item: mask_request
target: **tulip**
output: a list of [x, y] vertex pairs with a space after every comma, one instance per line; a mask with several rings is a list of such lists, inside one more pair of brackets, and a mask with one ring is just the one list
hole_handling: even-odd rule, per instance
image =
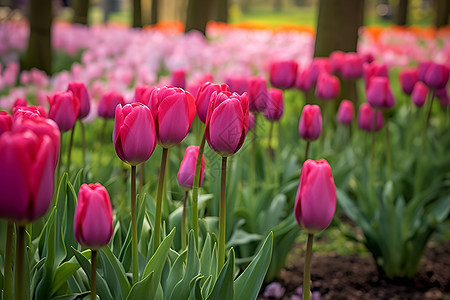
[[280, 120], [282, 116], [284, 111], [283, 94], [282, 90], [274, 88], [268, 90], [269, 98], [269, 100], [266, 107], [264, 111], [264, 115], [267, 120], [272, 121], [278, 121]]
[[39, 136], [29, 130], [24, 132], [6, 132], [0, 136], [0, 179], [0, 188], [1, 192], [0, 201], [0, 218], [5, 218], [24, 224], [38, 219], [46, 213], [51, 202], [53, 194], [55, 163], [54, 165], [55, 150], [50, 137], [46, 135]]
[[235, 92], [239, 94], [243, 94], [244, 92], [248, 92], [248, 82], [246, 77], [228, 77], [225, 81], [228, 86], [229, 86], [229, 90], [232, 92]]
[[304, 139], [308, 141], [312, 141], [316, 140], [320, 136], [322, 128], [322, 119], [320, 107], [316, 105], [310, 105], [308, 104], [304, 106], [301, 116], [299, 124], [299, 135]]
[[124, 98], [121, 93], [114, 91], [109, 91], [105, 93], [104, 93], [100, 99], [98, 107], [98, 115], [106, 119], [114, 119], [115, 115], [115, 111], [118, 104], [124, 106], [125, 102]]
[[82, 119], [83, 118], [84, 118], [89, 114], [90, 110], [90, 99], [86, 86], [83, 82], [70, 82], [68, 86], [67, 92], [68, 91], [72, 91], [74, 98], [78, 98], [80, 104], [80, 108], [78, 118]]
[[42, 117], [46, 118], [46, 113], [44, 109], [42, 107], [38, 106], [39, 107], [33, 106], [15, 106], [17, 107], [13, 107], [13, 117], [15, 122], [17, 122], [19, 118], [20, 119], [30, 119]]
[[48, 98], [50, 105], [48, 117], [56, 122], [61, 132], [66, 132], [73, 128], [80, 111], [80, 103], [78, 98], [74, 97], [72, 91], [66, 92], [60, 92], [55, 94]]
[[150, 106], [150, 98], [152, 93], [155, 88], [156, 87], [150, 86], [138, 86], [135, 88], [135, 92], [132, 103], [139, 102], [145, 104], [146, 106]]
[[422, 61], [421, 63], [420, 61], [417, 67], [418, 75], [418, 80], [424, 82], [425, 80], [425, 75], [429, 67], [432, 63], [431, 61]]
[[191, 125], [196, 113], [195, 101], [192, 95], [182, 89], [173, 87], [163, 87], [153, 90], [150, 101], [151, 103], [151, 111], [156, 124], [156, 129], [158, 141], [162, 147], [169, 148], [180, 143], [186, 136], [189, 131]]
[[399, 79], [401, 86], [402, 89], [404, 93], [409, 95], [412, 93], [414, 86], [418, 80], [418, 72], [417, 68], [406, 68], [401, 71], [399, 75]]
[[341, 72], [342, 66], [344, 65], [345, 61], [346, 54], [342, 51], [335, 51], [331, 53], [329, 57], [331, 72], [333, 73], [340, 74]]
[[387, 109], [392, 108], [395, 104], [395, 99], [392, 91], [390, 85], [389, 78], [385, 77], [380, 77], [376, 76], [371, 79], [368, 87], [366, 93], [367, 101], [372, 107], [379, 108]]
[[109, 196], [107, 190], [99, 183], [94, 184], [83, 184], [79, 190], [77, 203], [74, 216], [74, 235], [78, 242], [85, 247], [90, 248], [95, 250], [107, 245], [112, 237], [113, 229], [113, 223], [112, 210]]
[[313, 234], [320, 232], [327, 228], [333, 219], [336, 207], [336, 189], [332, 175], [331, 167], [326, 160], [322, 159], [318, 161], [310, 160], [306, 160], [302, 168], [299, 186], [297, 192], [295, 204], [295, 217], [300, 226], [306, 231]]
[[335, 99], [339, 96], [340, 87], [338, 78], [325, 72], [322, 72], [319, 76], [317, 82], [315, 93], [317, 98], [325, 100], [330, 100]]
[[214, 91], [218, 92], [218, 93], [222, 91], [229, 91], [229, 88], [227, 84], [215, 84], [210, 82], [206, 82], [200, 86], [197, 94], [196, 101], [197, 115], [200, 120], [204, 123], [205, 123], [211, 96]]
[[381, 63], [373, 62], [371, 63], [364, 63], [363, 66], [363, 76], [365, 84], [365, 88], [367, 89], [370, 83], [371, 78], [374, 77], [388, 77], [388, 70], [386, 65]]
[[361, 56], [359, 54], [355, 53], [347, 53], [344, 58], [344, 61], [342, 66], [341, 67], [341, 71], [340, 73], [343, 79], [354, 79], [358, 78], [362, 76], [362, 68], [363, 60]]
[[12, 116], [5, 111], [0, 111], [0, 134], [1, 136], [4, 132], [11, 131], [13, 120]]
[[147, 160], [153, 152], [156, 146], [156, 135], [155, 124], [149, 108], [141, 103], [134, 103], [123, 106], [119, 104], [116, 109], [115, 121], [113, 135], [113, 141], [115, 148], [117, 154], [121, 160], [133, 166], [135, 166]]
[[266, 106], [269, 101], [269, 97], [267, 88], [267, 84], [265, 78], [260, 76], [256, 76], [248, 79], [249, 109], [252, 111], [259, 112], [263, 112]]
[[426, 70], [423, 80], [431, 89], [439, 89], [444, 88], [447, 84], [449, 77], [449, 69], [447, 66], [440, 64], [435, 63], [431, 63]]
[[186, 88], [186, 74], [184, 70], [180, 69], [179, 70], [175, 70], [172, 72], [171, 81], [170, 85], [176, 87], [184, 89]]
[[374, 131], [378, 131], [382, 128], [383, 124], [383, 119], [381, 111], [377, 111], [376, 115], [376, 119], [375, 128], [373, 128], [374, 118], [374, 111], [372, 107], [367, 103], [363, 103], [360, 107], [358, 115], [358, 123], [360, 128], [366, 131], [370, 132]]
[[20, 97], [16, 99], [14, 103], [13, 108], [21, 106], [27, 106], [27, 102], [26, 99]]
[[271, 85], [277, 88], [284, 89], [288, 89], [294, 86], [296, 80], [298, 65], [296, 61], [292, 60], [281, 61], [273, 62], [270, 67], [270, 81]]
[[309, 78], [310, 77], [309, 74], [310, 70], [309, 68], [305, 68], [305, 69], [299, 71], [297, 75], [295, 86], [298, 89], [304, 92], [307, 92], [312, 88], [313, 84]]
[[253, 130], [253, 129], [255, 125], [255, 115], [251, 112], [249, 112], [249, 125], [248, 129], [249, 131]]
[[[180, 186], [184, 189], [188, 190], [192, 189], [194, 181], [194, 176], [197, 159], [199, 152], [199, 146], [189, 146], [186, 150], [177, 175], [178, 182]], [[200, 173], [199, 186], [201, 186], [203, 181], [204, 173], [204, 168], [205, 160], [203, 155], [202, 157]]]
[[224, 157], [227, 157], [237, 152], [243, 144], [248, 131], [249, 119], [249, 102], [247, 92], [241, 95], [225, 91], [219, 93], [215, 92], [212, 94], [207, 116], [205, 128], [205, 136], [211, 148], [218, 154]]
[[349, 124], [352, 122], [354, 114], [354, 109], [353, 104], [351, 101], [347, 100], [342, 100], [339, 107], [337, 115], [337, 119], [339, 123], [345, 124]]
[[415, 84], [411, 94], [411, 98], [414, 104], [419, 108], [423, 106], [425, 104], [428, 92], [428, 87], [423, 83], [419, 81]]
[[206, 73], [195, 79], [187, 86], [186, 90], [193, 95], [194, 98], [197, 99], [199, 90], [202, 85], [208, 82], [214, 82], [213, 75], [209, 73]]
[[327, 58], [315, 58], [312, 62], [309, 68], [308, 79], [307, 87], [308, 86], [312, 86], [316, 85], [319, 75], [323, 72], [325, 72], [329, 74], [331, 73], [331, 64], [329, 59]]

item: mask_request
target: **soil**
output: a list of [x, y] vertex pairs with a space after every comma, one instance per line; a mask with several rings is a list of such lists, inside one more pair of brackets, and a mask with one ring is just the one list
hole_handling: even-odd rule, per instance
[[[339, 255], [334, 253], [314, 256], [313, 252], [311, 276], [311, 290], [315, 300], [320, 294], [320, 300], [361, 299], [375, 300], [380, 299], [393, 299], [397, 300], [404, 299], [412, 300], [435, 299], [450, 299], [450, 241], [439, 244], [430, 242], [421, 263], [420, 271], [410, 281], [396, 282], [380, 279], [375, 265], [371, 256], [362, 257], [357, 255]], [[276, 282], [280, 283], [279, 287], [285, 289], [283, 297], [263, 297], [264, 292], [267, 286], [263, 286], [262, 291], [258, 299], [301, 299], [299, 288], [302, 283], [305, 244], [296, 244], [288, 259], [288, 265], [281, 272]]]

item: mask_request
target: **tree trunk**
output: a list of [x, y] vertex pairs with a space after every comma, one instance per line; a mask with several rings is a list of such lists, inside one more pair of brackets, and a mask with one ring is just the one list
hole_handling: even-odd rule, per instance
[[407, 20], [408, 4], [409, 0], [399, 0], [399, 3], [397, 8], [396, 11], [395, 19], [396, 25], [402, 26], [406, 26], [407, 24]]
[[212, 11], [213, 11], [212, 15], [213, 19], [217, 22], [228, 23], [228, 11], [229, 9], [228, 4], [228, 0], [214, 0], [212, 6]]
[[207, 23], [210, 19], [210, 8], [211, 0], [189, 0], [188, 8], [187, 9], [186, 24], [185, 31], [187, 32], [191, 30], [196, 30], [200, 31], [205, 36]]
[[141, 4], [141, 0], [133, 0], [133, 20], [132, 25], [133, 27], [138, 28], [142, 27], [142, 13]]
[[436, 13], [435, 18], [435, 24], [436, 28], [442, 27], [447, 25], [449, 24], [450, 6], [450, 1], [448, 0], [434, 0], [435, 10]]
[[157, 24], [158, 22], [158, 0], [151, 0], [151, 19], [150, 24], [153, 25]]
[[282, 6], [283, 6], [282, 0], [274, 0], [273, 3], [273, 11], [278, 12], [280, 12], [282, 10]]
[[52, 0], [29, 0], [29, 21], [30, 31], [27, 50], [23, 59], [22, 68], [25, 69], [37, 68], [44, 71], [50, 75], [52, 70], [52, 53], [51, 36], [52, 14]]
[[74, 8], [73, 23], [79, 23], [77, 24], [87, 25], [88, 23], [88, 18], [89, 4], [90, 6], [89, 0], [75, 0], [74, 3]]

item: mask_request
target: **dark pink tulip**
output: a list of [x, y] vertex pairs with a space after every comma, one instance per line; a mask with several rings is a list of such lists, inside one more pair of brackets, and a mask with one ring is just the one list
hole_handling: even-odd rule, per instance
[[390, 85], [389, 78], [385, 77], [373, 77], [370, 81], [369, 86], [366, 92], [367, 101], [372, 107], [379, 108], [387, 109], [392, 108], [395, 104], [395, 99], [392, 91]]
[[108, 244], [113, 234], [113, 219], [110, 198], [106, 189], [99, 183], [94, 184], [83, 184], [80, 188], [78, 195], [78, 199], [74, 216], [74, 234], [77, 241], [85, 247], [96, 250]]
[[[197, 160], [199, 152], [199, 146], [188, 146], [186, 150], [177, 175], [177, 179], [180, 186], [184, 189], [188, 190], [192, 189], [194, 181], [195, 172]], [[205, 162], [204, 155], [202, 155], [202, 158], [200, 171], [199, 186], [201, 186], [203, 181], [204, 173], [204, 166]]]
[[327, 72], [325, 73], [331, 74], [331, 64], [329, 59], [327, 58], [315, 58], [312, 62], [309, 68], [308, 79], [307, 87], [308, 86], [312, 86], [316, 85], [319, 75], [323, 72]]
[[349, 124], [352, 122], [354, 115], [354, 109], [353, 104], [351, 101], [347, 100], [342, 100], [339, 107], [337, 115], [337, 120], [342, 124]]
[[431, 63], [427, 69], [424, 76], [424, 82], [432, 89], [439, 89], [444, 88], [447, 84], [449, 77], [449, 69], [447, 66], [440, 64], [435, 63]]
[[270, 67], [270, 82], [273, 87], [283, 89], [288, 89], [294, 86], [297, 74], [298, 65], [296, 61], [292, 60], [281, 61], [273, 62]]
[[389, 77], [388, 72], [387, 66], [384, 64], [376, 62], [371, 62], [373, 63], [364, 63], [363, 66], [363, 77], [365, 84], [365, 88], [367, 89], [370, 84], [370, 81], [372, 77]]
[[46, 135], [40, 137], [30, 131], [20, 132], [21, 133], [7, 132], [0, 136], [0, 188], [1, 192], [0, 199], [0, 218], [4, 218], [24, 224], [35, 220], [43, 216], [47, 211], [52, 199], [53, 193], [55, 164], [54, 163], [55, 151], [50, 137]]
[[197, 99], [199, 88], [205, 83], [214, 81], [213, 75], [209, 73], [205, 73], [193, 81], [189, 84], [188, 85], [186, 89], [192, 96], [193, 94], [194, 99]]
[[100, 99], [98, 107], [98, 115], [106, 119], [114, 119], [115, 115], [115, 111], [118, 104], [123, 105], [121, 106], [125, 105], [125, 101], [123, 96], [121, 93], [114, 91], [109, 91], [104, 93]]
[[230, 156], [238, 151], [243, 144], [248, 131], [249, 121], [249, 104], [247, 92], [241, 95], [225, 91], [219, 93], [215, 92], [212, 94], [207, 116], [205, 127], [205, 136], [210, 147], [218, 154], [224, 157]]
[[329, 57], [331, 70], [331, 73], [340, 74], [341, 72], [342, 66], [344, 65], [346, 53], [342, 51], [335, 51], [331, 53]]
[[249, 124], [248, 128], [249, 132], [251, 129], [252, 131], [255, 125], [255, 115], [251, 112], [249, 112]]
[[211, 96], [213, 92], [229, 91], [229, 88], [227, 84], [218, 84], [207, 82], [203, 84], [199, 88], [196, 99], [196, 103], [197, 115], [200, 120], [204, 123], [206, 122], [206, 119]]
[[22, 98], [17, 98], [14, 103], [13, 108], [16, 107], [22, 106], [26, 106], [28, 105], [26, 99]]
[[41, 106], [35, 107], [37, 106], [15, 106], [17, 107], [13, 107], [13, 117], [15, 122], [17, 122], [19, 118], [20, 119], [30, 119], [43, 117], [46, 118], [47, 116], [45, 111]]
[[295, 217], [299, 225], [306, 231], [313, 234], [320, 232], [327, 228], [333, 219], [336, 207], [336, 189], [333, 178], [331, 168], [327, 161], [323, 159], [316, 161], [310, 159], [304, 162], [302, 169], [299, 186], [297, 192], [294, 211]]
[[340, 88], [340, 86], [338, 78], [325, 72], [322, 72], [319, 76], [317, 82], [315, 93], [316, 97], [323, 100], [332, 100], [337, 98], [339, 94]]
[[423, 61], [419, 63], [417, 68], [418, 72], [418, 80], [424, 82], [425, 80], [425, 75], [429, 67], [432, 63], [431, 61]]
[[[360, 128], [366, 131], [372, 132], [373, 131], [374, 109], [367, 103], [363, 103], [360, 107], [358, 115], [358, 123]], [[375, 131], [379, 131], [382, 128], [383, 124], [383, 119], [381, 111], [377, 111], [376, 116]]]
[[4, 132], [11, 131], [13, 120], [12, 116], [5, 111], [0, 111], [0, 135], [4, 133]]
[[48, 98], [50, 105], [48, 117], [56, 122], [61, 132], [65, 132], [72, 129], [79, 115], [80, 107], [80, 103], [78, 98], [73, 96], [73, 92], [70, 91], [66, 92], [60, 92], [53, 94], [50, 98], [50, 95]]
[[448, 94], [446, 94], [440, 97], [438, 97], [439, 100], [442, 106], [450, 106], [450, 96], [449, 98]]
[[280, 120], [282, 116], [284, 111], [283, 94], [282, 90], [274, 88], [272, 88], [268, 90], [269, 96], [269, 100], [266, 107], [264, 111], [264, 115], [267, 120], [272, 121], [278, 121]]
[[438, 89], [434, 91], [434, 93], [435, 97], [440, 98], [438, 99], [448, 97], [448, 94], [447, 89], [445, 86], [444, 88]]
[[302, 91], [307, 92], [312, 88], [313, 84], [309, 77], [310, 68], [306, 68], [299, 71], [297, 75], [295, 86], [298, 89]]
[[235, 76], [237, 77], [228, 77], [225, 81], [228, 86], [229, 86], [229, 90], [232, 92], [235, 92], [239, 94], [243, 94], [244, 92], [248, 92], [248, 82], [246, 77], [241, 77]]
[[152, 154], [156, 146], [156, 136], [155, 123], [149, 108], [145, 104], [139, 103], [126, 104], [125, 106], [117, 105], [116, 110], [115, 121], [113, 135], [113, 141], [115, 148], [117, 154], [122, 161], [134, 166], [146, 161]]
[[425, 104], [428, 92], [428, 88], [424, 83], [419, 81], [415, 84], [411, 95], [411, 99], [414, 104], [418, 107], [420, 108], [421, 107]]
[[174, 70], [171, 75], [171, 81], [170, 85], [176, 87], [184, 89], [186, 88], [186, 74], [184, 70], [180, 69], [178, 70]]
[[418, 72], [417, 68], [408, 68], [401, 70], [401, 71], [399, 75], [399, 79], [401, 86], [402, 89], [404, 93], [410, 95], [413, 90], [414, 86], [418, 80]]
[[150, 98], [153, 91], [156, 87], [152, 86], [137, 86], [135, 89], [135, 93], [133, 99], [133, 103], [137, 102], [142, 103], [150, 107]]
[[355, 53], [346, 53], [343, 64], [341, 67], [341, 71], [340, 73], [343, 79], [353, 79], [360, 78], [362, 75], [362, 70], [363, 60], [361, 56], [359, 54]]
[[256, 76], [248, 79], [248, 85], [249, 105], [250, 111], [263, 112], [267, 104], [266, 104], [269, 100], [267, 85], [265, 78], [260, 76]]
[[195, 100], [191, 94], [179, 88], [166, 86], [153, 90], [150, 100], [151, 104], [150, 108], [155, 122], [158, 141], [162, 147], [169, 148], [180, 143], [185, 138], [188, 133], [193, 120], [196, 114]]
[[70, 82], [68, 86], [68, 91], [72, 91], [74, 98], [78, 98], [80, 105], [80, 109], [78, 117], [80, 119], [84, 118], [89, 114], [90, 110], [90, 97], [87, 89], [85, 84], [82, 82], [78, 82], [74, 81], [76, 82]]
[[304, 139], [308, 141], [312, 141], [316, 140], [320, 136], [322, 128], [322, 117], [320, 107], [317, 105], [310, 105], [308, 104], [304, 106], [301, 116], [299, 124], [299, 135]]

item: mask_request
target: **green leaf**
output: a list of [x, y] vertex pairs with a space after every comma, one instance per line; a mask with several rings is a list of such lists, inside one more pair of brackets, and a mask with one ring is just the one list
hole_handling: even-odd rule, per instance
[[183, 264], [186, 258], [187, 254], [187, 250], [184, 250], [178, 257], [175, 261], [165, 283], [164, 290], [165, 299], [169, 298], [169, 297], [172, 293], [173, 290], [178, 282], [182, 280], [184, 273], [184, 271]]
[[203, 278], [204, 277], [200, 274], [197, 275], [197, 276], [193, 278], [190, 284], [190, 288], [191, 292], [189, 298], [189, 299], [198, 300], [203, 300], [203, 298], [201, 288], [201, 282]]
[[88, 292], [76, 293], [65, 295], [60, 296], [51, 298], [53, 300], [68, 300], [83, 299], [88, 296], [90, 295], [90, 291], [86, 291]]
[[152, 272], [146, 276], [140, 281], [133, 285], [127, 297], [125, 298], [128, 300], [132, 300], [137, 299], [135, 300], [148, 299], [152, 299], [154, 298], [150, 296], [148, 292], [150, 290], [152, 283], [154, 275], [154, 272]]
[[131, 287], [123, 267], [118, 260], [111, 251], [109, 247], [105, 246], [99, 251], [102, 262], [104, 273], [105, 278], [112, 292], [115, 299], [123, 299], [127, 296], [129, 292]]
[[[233, 280], [234, 272], [234, 260], [235, 256], [233, 247], [229, 252], [228, 259], [226, 263], [222, 269], [211, 293], [208, 297], [207, 300], [224, 299], [235, 299], [235, 289]], [[236, 298], [239, 299], [246, 299], [244, 298]]]

